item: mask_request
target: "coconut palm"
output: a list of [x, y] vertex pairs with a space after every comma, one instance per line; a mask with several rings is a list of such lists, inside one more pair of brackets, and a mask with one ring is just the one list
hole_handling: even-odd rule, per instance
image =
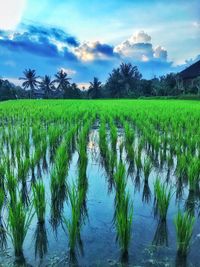
[[36, 71], [34, 70], [29, 69], [25, 69], [23, 73], [25, 77], [21, 77], [18, 79], [23, 80], [25, 81], [22, 84], [22, 85], [25, 90], [30, 88], [30, 98], [34, 95], [34, 91], [37, 87], [37, 86], [39, 83], [40, 82], [36, 80], [40, 77], [38, 76], [36, 76]]
[[135, 81], [136, 81], [140, 80], [142, 76], [138, 70], [136, 66], [132, 66], [132, 64], [130, 63], [123, 63], [120, 65], [121, 79], [122, 77], [121, 81], [123, 84], [125, 88], [126, 94], [128, 95], [131, 88], [131, 86], [135, 86]]
[[52, 81], [50, 76], [46, 75], [42, 78], [42, 81], [40, 83], [40, 88], [44, 91], [45, 95], [45, 98], [49, 98], [50, 94], [54, 88], [54, 81]]
[[97, 77], [94, 77], [94, 78], [93, 82], [90, 82], [90, 85], [88, 93], [91, 98], [100, 98], [101, 94], [101, 83]]
[[57, 90], [61, 90], [63, 91], [67, 85], [68, 86], [70, 84], [69, 81], [71, 78], [67, 77], [69, 75], [62, 69], [56, 73], [55, 77], [56, 79], [52, 82], [58, 83], [58, 85]]

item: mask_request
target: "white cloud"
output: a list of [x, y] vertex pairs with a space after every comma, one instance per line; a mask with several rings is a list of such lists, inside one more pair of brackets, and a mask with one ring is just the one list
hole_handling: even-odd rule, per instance
[[26, 0], [0, 0], [0, 29], [3, 30], [10, 30], [15, 28], [21, 20], [26, 3]]
[[159, 58], [165, 60], [167, 59], [167, 52], [163, 47], [159, 46], [157, 46], [154, 50], [154, 56], [155, 58]]
[[167, 60], [167, 52], [163, 47], [159, 46], [158, 45], [155, 49], [153, 46], [151, 42], [151, 36], [144, 32], [145, 31], [141, 31], [131, 36], [131, 37], [115, 47], [114, 50], [115, 52], [120, 54], [123, 57], [127, 58], [131, 58], [134, 60], [141, 61], [145, 62], [154, 59]]
[[102, 60], [111, 58], [113, 55], [113, 47], [107, 44], [104, 44], [98, 41], [89, 41], [91, 42], [86, 42], [80, 45], [74, 49], [74, 52], [77, 57], [83, 61], [91, 61], [99, 59]]
[[135, 34], [136, 35], [131, 36], [129, 40], [131, 41], [129, 42], [138, 43], [150, 43], [151, 41], [151, 36], [150, 36], [146, 33], [144, 31], [140, 31]]

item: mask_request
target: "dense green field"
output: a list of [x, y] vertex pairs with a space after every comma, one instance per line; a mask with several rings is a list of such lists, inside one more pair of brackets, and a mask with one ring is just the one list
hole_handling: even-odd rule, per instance
[[114, 262], [122, 261], [126, 265], [154, 266], [185, 266], [187, 259], [194, 267], [200, 260], [198, 235], [199, 231], [200, 177], [200, 103], [196, 101], [171, 100], [59, 100], [20, 100], [0, 103], [0, 219], [1, 226], [0, 233], [0, 261], [6, 267], [15, 259], [4, 255], [14, 256], [18, 263], [30, 263], [34, 266], [65, 266], [70, 262], [82, 266], [106, 266]]

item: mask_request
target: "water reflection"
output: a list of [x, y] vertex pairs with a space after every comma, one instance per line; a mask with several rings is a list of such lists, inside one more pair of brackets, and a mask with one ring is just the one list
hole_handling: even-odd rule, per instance
[[168, 246], [168, 233], [167, 222], [168, 221], [159, 219], [155, 234], [153, 240], [152, 244], [156, 246]]
[[145, 181], [144, 184], [142, 196], [142, 200], [143, 202], [148, 204], [149, 203], [151, 202], [151, 192], [148, 181]]
[[7, 245], [7, 236], [6, 227], [5, 229], [1, 216], [0, 219], [0, 249], [2, 250], [6, 249]]
[[188, 267], [187, 262], [187, 258], [188, 257], [184, 256], [178, 252], [177, 251], [176, 258], [175, 267]]
[[43, 259], [44, 256], [47, 252], [48, 244], [47, 233], [45, 223], [38, 223], [36, 228], [34, 236], [35, 242], [35, 258], [37, 258], [37, 256], [41, 259]]

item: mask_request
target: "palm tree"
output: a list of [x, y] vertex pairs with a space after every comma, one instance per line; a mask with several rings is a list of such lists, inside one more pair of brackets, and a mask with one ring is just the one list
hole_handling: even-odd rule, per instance
[[69, 85], [70, 84], [69, 81], [71, 78], [67, 77], [68, 74], [62, 69], [60, 71], [59, 70], [55, 76], [56, 78], [53, 82], [59, 83], [58, 84], [57, 90], [61, 90], [63, 91], [65, 87]]
[[126, 94], [128, 95], [131, 88], [131, 86], [136, 86], [135, 82], [141, 79], [142, 77], [142, 76], [138, 70], [136, 66], [132, 66], [132, 64], [130, 63], [122, 63], [120, 66], [120, 71], [122, 79], [121, 81], [125, 88]]
[[39, 83], [40, 82], [36, 80], [40, 77], [38, 76], [36, 76], [36, 71], [34, 70], [29, 69], [25, 69], [25, 71], [23, 73], [25, 77], [21, 77], [18, 79], [23, 80], [25, 81], [22, 84], [22, 85], [25, 90], [29, 88], [30, 88], [30, 99], [33, 96], [35, 88], [36, 88]]
[[88, 92], [89, 96], [92, 98], [100, 98], [101, 94], [101, 84], [102, 84], [97, 77], [94, 77], [94, 78], [93, 82], [90, 82], [90, 86]]
[[45, 75], [42, 79], [42, 81], [40, 83], [40, 88], [44, 91], [45, 95], [45, 98], [49, 98], [51, 92], [54, 88], [54, 81], [51, 81], [51, 77], [47, 75]]

